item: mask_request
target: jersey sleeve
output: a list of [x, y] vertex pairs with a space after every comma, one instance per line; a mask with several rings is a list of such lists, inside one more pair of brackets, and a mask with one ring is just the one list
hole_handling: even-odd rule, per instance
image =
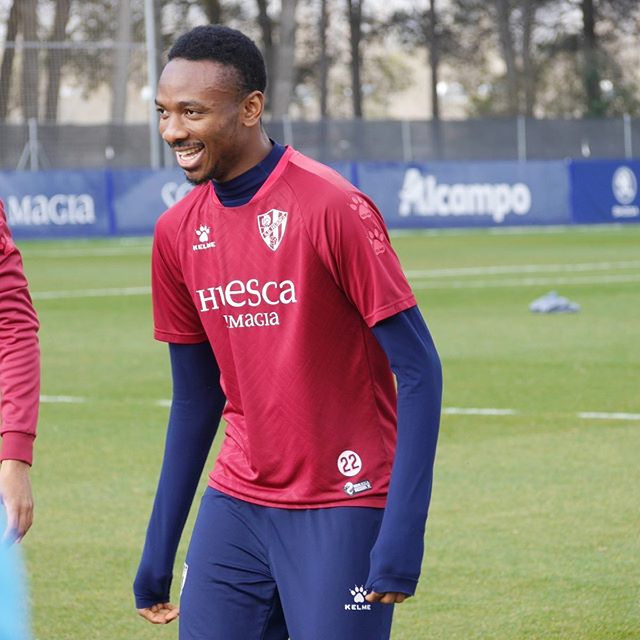
[[416, 301], [396, 254], [391, 245], [388, 233], [382, 216], [372, 201], [354, 188], [352, 192], [339, 191], [331, 195], [322, 215], [308, 217], [308, 227], [317, 251], [338, 285], [358, 310], [369, 327], [389, 317], [416, 305]]
[[171, 227], [161, 218], [156, 227], [152, 255], [152, 292], [155, 339], [165, 342], [181, 344], [193, 344], [206, 341], [207, 337], [201, 323], [197, 312], [184, 280], [175, 248], [170, 240], [177, 235], [171, 232]]
[[39, 324], [28, 290], [20, 254], [13, 241], [5, 219], [3, 206], [0, 201], [0, 433], [2, 437], [2, 448], [0, 452], [0, 460], [15, 459], [31, 464], [38, 416], [40, 387], [40, 353], [37, 335]]

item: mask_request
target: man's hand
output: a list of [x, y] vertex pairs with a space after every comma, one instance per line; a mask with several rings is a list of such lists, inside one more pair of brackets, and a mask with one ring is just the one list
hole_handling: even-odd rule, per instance
[[394, 592], [378, 593], [372, 591], [372, 592], [366, 595], [365, 598], [367, 602], [374, 603], [379, 602], [383, 604], [399, 604], [405, 601], [409, 596], [406, 594], [398, 592]]
[[16, 540], [20, 542], [32, 525], [34, 508], [29, 471], [30, 467], [27, 463], [16, 460], [4, 460], [0, 465], [0, 497], [7, 513], [7, 526], [2, 536], [3, 541], [11, 541]]
[[138, 610], [139, 615], [151, 623], [156, 624], [167, 624], [178, 618], [179, 614], [179, 608], [168, 602], [154, 605], [152, 607], [139, 609]]

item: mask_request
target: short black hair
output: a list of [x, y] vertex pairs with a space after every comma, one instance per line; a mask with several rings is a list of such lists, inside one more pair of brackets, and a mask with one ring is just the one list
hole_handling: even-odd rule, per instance
[[267, 83], [267, 77], [264, 59], [259, 49], [251, 39], [239, 31], [222, 25], [207, 25], [196, 27], [179, 37], [168, 53], [168, 60], [179, 58], [190, 60], [209, 60], [233, 67], [237, 72], [240, 92], [244, 95], [256, 90], [264, 93]]

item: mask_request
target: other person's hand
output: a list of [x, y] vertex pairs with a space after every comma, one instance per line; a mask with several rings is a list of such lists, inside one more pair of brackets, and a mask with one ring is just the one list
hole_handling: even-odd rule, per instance
[[30, 466], [24, 462], [16, 460], [4, 460], [0, 465], [0, 499], [4, 505], [7, 515], [7, 526], [2, 536], [3, 541], [21, 541], [31, 526], [33, 519], [33, 511], [34, 507], [31, 484], [29, 473]]

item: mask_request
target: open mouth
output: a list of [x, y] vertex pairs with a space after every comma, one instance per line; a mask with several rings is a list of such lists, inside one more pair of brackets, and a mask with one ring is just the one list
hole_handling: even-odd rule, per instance
[[178, 148], [174, 149], [178, 165], [185, 170], [191, 170], [195, 168], [199, 162], [204, 152], [204, 146], [200, 145], [186, 148]]

